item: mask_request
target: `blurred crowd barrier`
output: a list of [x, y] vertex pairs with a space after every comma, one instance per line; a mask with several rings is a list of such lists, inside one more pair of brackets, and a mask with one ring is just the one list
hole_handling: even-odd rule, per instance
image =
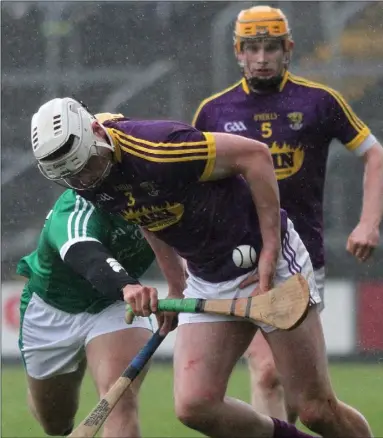
[[[383, 351], [383, 320], [381, 316], [383, 312], [383, 282], [366, 282], [356, 283], [346, 280], [328, 280], [326, 284], [325, 310], [321, 314], [329, 359], [373, 360], [377, 357], [382, 357]], [[20, 360], [18, 345], [19, 319], [19, 300], [23, 284], [20, 280], [2, 283], [2, 360]], [[176, 332], [174, 330], [164, 341], [157, 353], [158, 358], [172, 358]], [[165, 298], [168, 292], [167, 284], [162, 280], [145, 279], [145, 283], [158, 288], [160, 298]], [[156, 328], [156, 321], [153, 317], [153, 324]]]

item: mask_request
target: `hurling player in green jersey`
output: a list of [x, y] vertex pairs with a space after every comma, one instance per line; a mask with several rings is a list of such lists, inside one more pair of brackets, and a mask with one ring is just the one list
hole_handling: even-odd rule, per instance
[[[19, 343], [28, 380], [28, 401], [32, 412], [48, 435], [68, 435], [71, 431], [78, 406], [80, 386], [87, 365], [100, 397], [105, 394], [131, 360], [151, 336], [151, 324], [149, 318], [137, 318], [131, 326], [125, 324], [124, 317], [123, 287], [138, 284], [137, 278], [144, 274], [156, 257], [137, 226], [98, 210], [90, 203], [71, 190], [66, 190], [58, 199], [46, 219], [35, 251], [21, 259], [18, 264], [17, 272], [28, 279], [23, 290], [20, 307], [21, 320]], [[137, 391], [143, 379], [144, 372], [137, 380], [131, 390], [127, 391], [110, 415], [104, 428], [104, 437], [139, 437], [140, 433], [137, 412]], [[150, 294], [153, 288], [147, 288]]]

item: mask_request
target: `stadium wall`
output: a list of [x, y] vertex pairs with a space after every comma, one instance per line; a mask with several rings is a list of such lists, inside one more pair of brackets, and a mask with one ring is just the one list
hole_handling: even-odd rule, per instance
[[[383, 357], [383, 282], [365, 282], [355, 283], [351, 281], [329, 279], [326, 284], [326, 306], [322, 314], [322, 318], [329, 359], [351, 360], [360, 359], [378, 360]], [[2, 362], [20, 360], [18, 345], [19, 315], [19, 301], [23, 283], [18, 281], [2, 282]], [[157, 354], [157, 358], [171, 359], [175, 337], [175, 331], [169, 335], [160, 348]], [[145, 282], [157, 287], [160, 297], [165, 297], [167, 293], [167, 287], [165, 282], [156, 282], [152, 279]]]

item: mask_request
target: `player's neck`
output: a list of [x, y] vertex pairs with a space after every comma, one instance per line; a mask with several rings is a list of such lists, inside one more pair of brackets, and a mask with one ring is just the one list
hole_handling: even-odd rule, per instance
[[259, 95], [263, 95], [276, 93], [279, 91], [279, 87], [272, 87], [274, 88], [264, 89], [256, 89], [250, 88], [251, 93]]
[[276, 93], [280, 91], [280, 87], [283, 80], [283, 77], [281, 76], [267, 83], [263, 83], [256, 81], [247, 80], [247, 82], [248, 88], [251, 93], [259, 95], [272, 94]]

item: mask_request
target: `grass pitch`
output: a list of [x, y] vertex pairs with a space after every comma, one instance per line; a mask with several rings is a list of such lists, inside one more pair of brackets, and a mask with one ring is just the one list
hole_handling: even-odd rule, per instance
[[[201, 435], [181, 425], [175, 417], [173, 409], [172, 378], [172, 369], [170, 365], [158, 362], [153, 364], [142, 387], [140, 402], [140, 415], [143, 437], [165, 437], [184, 438], [200, 437]], [[360, 364], [337, 364], [331, 366], [331, 373], [334, 386], [339, 398], [358, 409], [366, 416], [373, 430], [375, 437], [383, 437], [383, 369], [382, 365]], [[40, 427], [29, 412], [26, 403], [26, 380], [21, 366], [4, 366], [2, 370], [2, 437], [26, 437], [35, 438], [45, 436]], [[229, 395], [248, 401], [250, 397], [248, 372], [244, 364], [239, 364], [232, 377], [229, 387]], [[76, 425], [87, 415], [97, 402], [96, 393], [90, 378], [86, 375], [82, 391], [81, 405], [77, 416]]]

